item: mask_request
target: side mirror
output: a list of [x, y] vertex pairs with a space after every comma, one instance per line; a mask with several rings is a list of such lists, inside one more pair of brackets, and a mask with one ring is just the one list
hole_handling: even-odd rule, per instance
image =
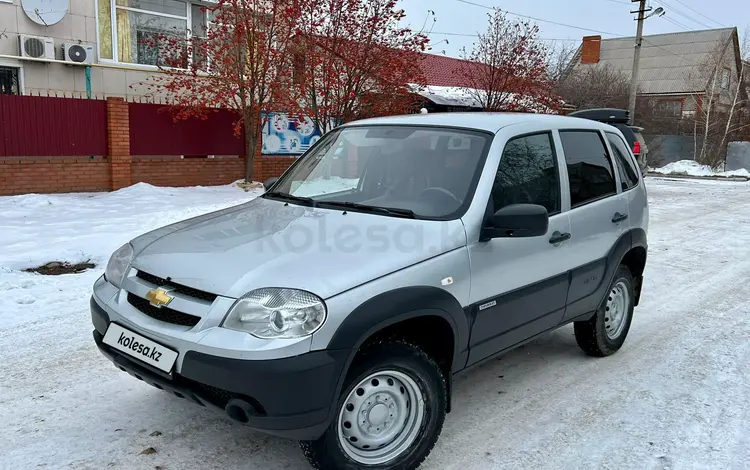
[[515, 238], [543, 236], [547, 233], [549, 224], [549, 217], [546, 208], [540, 205], [528, 204], [514, 204], [502, 208], [495, 213], [482, 230], [482, 238], [486, 240], [494, 238]]
[[270, 177], [272, 178], [268, 178], [263, 184], [264, 189], [267, 190], [278, 181], [278, 178], [276, 177]]

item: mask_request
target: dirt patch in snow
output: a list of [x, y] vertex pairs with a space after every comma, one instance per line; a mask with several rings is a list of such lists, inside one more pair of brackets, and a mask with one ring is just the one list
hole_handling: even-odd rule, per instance
[[44, 275], [51, 275], [74, 274], [81, 273], [96, 266], [95, 264], [87, 261], [87, 262], [73, 264], [66, 262], [50, 262], [38, 267], [25, 269], [26, 272], [32, 272]]

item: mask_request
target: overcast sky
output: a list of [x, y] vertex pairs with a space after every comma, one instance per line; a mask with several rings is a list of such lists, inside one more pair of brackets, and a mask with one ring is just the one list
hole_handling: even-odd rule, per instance
[[[628, 0], [466, 0], [468, 2], [491, 7], [496, 6], [509, 12], [596, 31], [588, 31], [542, 21], [534, 21], [540, 27], [542, 39], [571, 40], [577, 45], [584, 35], [596, 35], [600, 31], [613, 34], [600, 33], [604, 37], [634, 36], [636, 29], [635, 15], [629, 13], [636, 7]], [[430, 36], [434, 53], [458, 57], [461, 46], [470, 49], [474, 37], [459, 34], [471, 35], [486, 29], [488, 9], [455, 0], [401, 0], [401, 7], [405, 9], [407, 14], [406, 22], [414, 29], [421, 29], [427, 18], [427, 30], [432, 29]], [[740, 32], [740, 41], [750, 18], [750, 0], [648, 0], [652, 8], [663, 7], [667, 12], [664, 17], [653, 17], [646, 20], [643, 35], [736, 26]], [[434, 10], [434, 25], [432, 16], [427, 10]], [[520, 18], [509, 14], [509, 18]]]

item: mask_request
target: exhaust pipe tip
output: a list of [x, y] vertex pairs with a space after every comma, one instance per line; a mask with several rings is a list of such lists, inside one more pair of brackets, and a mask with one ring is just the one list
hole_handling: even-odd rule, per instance
[[230, 418], [235, 421], [246, 425], [250, 420], [250, 417], [255, 415], [256, 413], [255, 409], [247, 402], [243, 400], [234, 398], [230, 400], [225, 407], [225, 411]]

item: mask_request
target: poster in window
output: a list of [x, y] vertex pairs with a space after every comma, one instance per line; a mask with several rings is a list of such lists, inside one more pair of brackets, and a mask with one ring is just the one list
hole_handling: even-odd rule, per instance
[[310, 117], [306, 116], [300, 116], [292, 117], [285, 113], [262, 113], [261, 118], [263, 123], [262, 132], [262, 155], [300, 155], [307, 151], [312, 145], [320, 139], [321, 133]]

